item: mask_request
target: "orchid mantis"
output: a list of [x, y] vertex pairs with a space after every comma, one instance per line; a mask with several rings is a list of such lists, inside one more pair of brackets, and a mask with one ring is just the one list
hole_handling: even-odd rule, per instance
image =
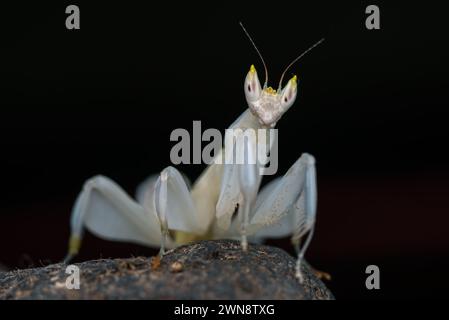
[[[296, 276], [302, 281], [301, 264], [305, 252], [310, 242], [314, 230], [317, 202], [317, 194], [315, 160], [312, 155], [305, 153], [296, 161], [283, 177], [275, 179], [259, 191], [263, 170], [263, 166], [257, 161], [256, 148], [260, 141], [246, 139], [244, 143], [234, 147], [246, 153], [246, 161], [242, 164], [210, 164], [190, 189], [189, 184], [178, 170], [171, 166], [167, 167], [158, 175], [151, 176], [138, 186], [135, 201], [115, 182], [104, 176], [96, 176], [86, 182], [74, 205], [71, 218], [71, 234], [66, 262], [70, 260], [78, 253], [85, 228], [100, 237], [108, 240], [132, 242], [151, 247], [160, 247], [161, 257], [167, 248], [171, 248], [200, 239], [241, 239], [242, 250], [248, 250], [248, 237], [255, 241], [269, 237], [282, 237], [290, 235], [297, 254]], [[255, 67], [252, 64], [244, 82], [244, 88], [248, 109], [229, 127], [233, 129], [273, 129], [282, 116], [294, 103], [297, 93], [297, 77], [293, 76], [282, 88], [282, 79], [287, 70], [300, 58], [323, 40], [321, 40], [298, 57], [287, 67], [281, 78], [278, 90], [267, 87], [268, 75], [265, 63], [257, 48], [245, 28], [241, 25], [260, 57], [265, 69], [265, 84], [261, 86]], [[224, 157], [227, 152], [235, 152], [224, 147], [216, 157]], [[301, 240], [307, 235], [306, 239], [302, 247]], [[273, 138], [268, 142], [272, 146]]]

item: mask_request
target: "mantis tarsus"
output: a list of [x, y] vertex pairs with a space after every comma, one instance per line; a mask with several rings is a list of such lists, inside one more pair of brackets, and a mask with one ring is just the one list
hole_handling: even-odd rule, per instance
[[[302, 281], [301, 263], [312, 236], [315, 223], [317, 200], [315, 158], [311, 155], [304, 152], [283, 177], [275, 179], [259, 191], [261, 176], [258, 170], [259, 166], [252, 164], [210, 164], [190, 190], [184, 177], [174, 168], [170, 166], [164, 169], [159, 175], [151, 176], [138, 187], [135, 201], [113, 181], [103, 176], [93, 177], [86, 182], [74, 205], [71, 220], [71, 235], [66, 262], [78, 253], [85, 227], [101, 238], [117, 241], [127, 241], [154, 247], [160, 246], [160, 256], [164, 254], [165, 249], [200, 239], [241, 238], [242, 249], [246, 251], [248, 246], [247, 237], [257, 240], [269, 237], [281, 237], [290, 235], [297, 254], [296, 276]], [[252, 64], [244, 82], [244, 88], [248, 109], [229, 127], [243, 129], [264, 129], [273, 128], [281, 117], [294, 103], [297, 93], [297, 77], [293, 76], [282, 88], [282, 79], [287, 70], [306, 53], [325, 39], [320, 40], [289, 64], [282, 74], [277, 91], [267, 86], [268, 74], [264, 60], [245, 28], [241, 25], [261, 59], [265, 70], [265, 84], [261, 86], [255, 67]], [[255, 142], [246, 141], [247, 150], [252, 150]], [[217, 156], [221, 157], [228, 150], [224, 149]], [[301, 248], [301, 239], [308, 235]], [[232, 219], [236, 209], [238, 219]], [[248, 151], [248, 158], [255, 155]]]

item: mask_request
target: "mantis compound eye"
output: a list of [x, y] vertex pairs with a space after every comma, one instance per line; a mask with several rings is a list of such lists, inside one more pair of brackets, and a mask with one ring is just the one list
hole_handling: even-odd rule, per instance
[[257, 74], [257, 72], [254, 66], [255, 65], [251, 65], [250, 69], [246, 77], [244, 85], [245, 94], [247, 102], [250, 103], [255, 101], [259, 99], [261, 94], [262, 90]]
[[289, 109], [294, 102], [296, 98], [297, 92], [297, 78], [295, 74], [289, 81], [282, 91], [281, 96], [281, 108], [283, 112], [284, 112]]

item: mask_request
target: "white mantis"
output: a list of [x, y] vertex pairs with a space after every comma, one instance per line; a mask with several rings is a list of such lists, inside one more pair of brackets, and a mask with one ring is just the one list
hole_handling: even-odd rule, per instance
[[[132, 242], [152, 247], [160, 246], [160, 256], [164, 254], [166, 248], [170, 248], [199, 239], [241, 238], [242, 249], [246, 251], [248, 246], [247, 237], [251, 236], [255, 240], [271, 237], [282, 237], [290, 235], [297, 254], [296, 276], [302, 281], [301, 262], [312, 237], [315, 223], [317, 200], [315, 161], [312, 155], [304, 152], [283, 177], [275, 179], [258, 192], [261, 180], [260, 165], [257, 161], [247, 161], [243, 164], [210, 164], [190, 190], [183, 176], [174, 167], [168, 166], [159, 175], [151, 176], [142, 183], [137, 189], [135, 201], [113, 181], [103, 176], [96, 176], [86, 182], [74, 205], [71, 218], [71, 234], [66, 262], [78, 253], [85, 228], [100, 237], [108, 240]], [[281, 117], [294, 103], [297, 93], [297, 79], [294, 75], [282, 89], [282, 79], [287, 70], [306, 53], [325, 39], [322, 39], [294, 60], [285, 70], [281, 78], [278, 90], [267, 87], [268, 75], [265, 63], [253, 41], [242, 24], [243, 29], [259, 55], [265, 68], [265, 82], [263, 88], [259, 81], [256, 70], [252, 65], [245, 79], [244, 87], [248, 108], [229, 128], [252, 129], [266, 129], [273, 128]], [[246, 151], [247, 159], [254, 159], [257, 141], [246, 139], [243, 147]], [[234, 151], [224, 149], [216, 157], [223, 157], [225, 153]], [[308, 235], [302, 247], [301, 241], [307, 233]], [[237, 219], [233, 218], [237, 209]]]

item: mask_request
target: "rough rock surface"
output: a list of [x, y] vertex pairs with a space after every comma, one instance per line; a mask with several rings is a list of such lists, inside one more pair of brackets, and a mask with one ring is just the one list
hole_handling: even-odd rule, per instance
[[0, 299], [307, 299], [333, 299], [332, 295], [322, 282], [310, 270], [308, 265], [304, 264], [303, 270], [305, 279], [302, 286], [294, 276], [295, 259], [281, 249], [268, 246], [251, 244], [247, 252], [242, 251], [239, 242], [226, 240], [204, 241], [180, 247], [167, 253], [160, 262], [157, 258], [138, 257], [123, 259], [103, 259], [75, 264], [80, 268], [80, 290], [70, 290], [66, 288], [66, 280], [69, 275], [65, 273], [66, 266], [62, 264], [55, 264], [40, 268], [0, 272]]

